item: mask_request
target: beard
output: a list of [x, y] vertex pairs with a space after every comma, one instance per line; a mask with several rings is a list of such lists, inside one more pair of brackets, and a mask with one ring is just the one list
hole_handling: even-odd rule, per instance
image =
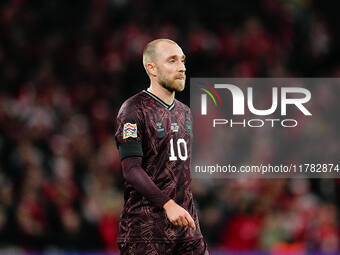
[[[172, 77], [166, 77], [163, 75], [160, 76], [158, 80], [159, 84], [170, 92], [180, 92], [184, 90], [185, 84], [185, 74], [181, 75], [179, 75]], [[184, 75], [184, 79], [182, 80], [178, 80], [179, 77], [183, 77]]]

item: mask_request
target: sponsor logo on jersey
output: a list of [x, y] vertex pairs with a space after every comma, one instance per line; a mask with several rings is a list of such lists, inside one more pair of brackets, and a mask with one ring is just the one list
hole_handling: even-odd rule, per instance
[[161, 122], [156, 122], [157, 130], [158, 137], [160, 137], [160, 138], [165, 136], [166, 135], [164, 127], [163, 127]]
[[127, 123], [125, 123], [123, 129], [123, 139], [126, 139], [130, 137], [135, 138], [137, 138], [137, 124]]

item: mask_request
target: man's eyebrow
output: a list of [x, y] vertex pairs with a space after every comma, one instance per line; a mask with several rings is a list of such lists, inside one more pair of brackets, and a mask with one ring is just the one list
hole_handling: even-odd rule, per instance
[[[179, 57], [179, 55], [173, 55], [171, 56], [170, 56], [166, 59], [170, 59]], [[185, 60], [186, 56], [185, 55], [181, 55], [183, 56], [180, 56], [180, 58], [184, 58]]]

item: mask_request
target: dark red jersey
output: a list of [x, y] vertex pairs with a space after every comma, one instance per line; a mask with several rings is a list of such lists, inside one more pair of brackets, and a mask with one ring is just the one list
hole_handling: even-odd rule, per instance
[[157, 241], [162, 242], [178, 240], [192, 240], [202, 238], [199, 226], [197, 214], [193, 202], [193, 198], [190, 186], [191, 181], [190, 172], [190, 160], [192, 132], [192, 122], [190, 109], [184, 104], [175, 99], [172, 105], [168, 105], [148, 91], [142, 91], [124, 102], [118, 114], [117, 121], [118, 126], [115, 136], [121, 158], [142, 156], [142, 167], [148, 175], [161, 191], [189, 212], [196, 224], [196, 231], [188, 227], [175, 227], [168, 219], [163, 208], [155, 206], [145, 197], [136, 191], [133, 186], [125, 181], [124, 206], [120, 221], [118, 242], [131, 242]]

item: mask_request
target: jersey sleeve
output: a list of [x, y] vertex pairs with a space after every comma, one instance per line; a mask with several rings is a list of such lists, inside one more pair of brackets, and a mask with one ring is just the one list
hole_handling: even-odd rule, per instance
[[162, 192], [159, 188], [151, 179], [147, 174], [142, 167], [142, 159], [139, 157], [130, 157], [122, 160], [122, 170], [124, 179], [134, 187], [137, 191], [148, 199], [153, 205], [157, 207], [162, 208], [166, 202], [170, 200], [170, 197], [166, 193]]
[[122, 106], [118, 114], [117, 119], [115, 137], [121, 160], [128, 157], [142, 157], [143, 155], [142, 143], [144, 123], [142, 113], [140, 109], [132, 102], [126, 101]]

